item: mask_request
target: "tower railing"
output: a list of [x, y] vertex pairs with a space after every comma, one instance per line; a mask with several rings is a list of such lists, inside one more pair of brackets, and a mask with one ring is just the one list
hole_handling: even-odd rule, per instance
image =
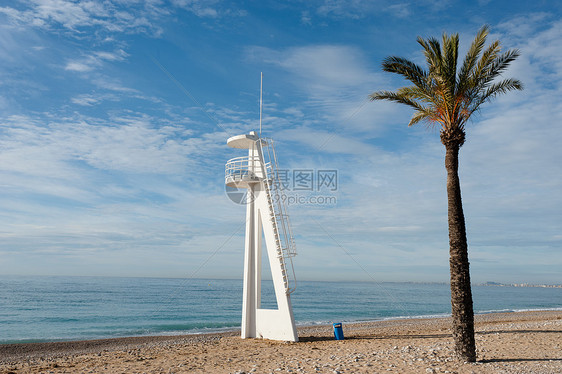
[[265, 139], [261, 138], [266, 142], [259, 142], [264, 161], [265, 188], [267, 192], [270, 205], [277, 230], [278, 243], [282, 264], [285, 271], [286, 279], [285, 287], [288, 295], [296, 290], [297, 282], [292, 257], [296, 256], [296, 247], [288, 213], [288, 209], [287, 199], [282, 187], [278, 164], [274, 146], [273, 140], [269, 138]]
[[[225, 167], [225, 184], [243, 182], [259, 182], [260, 179], [255, 171], [260, 167], [260, 158], [257, 154], [256, 156], [246, 156], [238, 157], [228, 160]], [[266, 166], [266, 170], [271, 167]]]

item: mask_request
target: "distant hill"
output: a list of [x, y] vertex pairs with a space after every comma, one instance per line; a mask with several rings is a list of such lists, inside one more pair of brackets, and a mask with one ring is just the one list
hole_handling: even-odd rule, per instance
[[480, 286], [489, 286], [510, 287], [529, 287], [550, 288], [562, 288], [562, 284], [536, 284], [520, 283], [516, 283], [506, 284], [497, 282], [489, 281], [484, 283], [478, 284]]

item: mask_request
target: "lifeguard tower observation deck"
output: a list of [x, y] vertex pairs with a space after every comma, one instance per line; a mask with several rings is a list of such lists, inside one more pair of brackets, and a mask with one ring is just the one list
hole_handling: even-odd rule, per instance
[[[297, 286], [292, 259], [297, 253], [287, 211], [286, 200], [282, 198], [283, 194], [279, 179], [279, 169], [272, 139], [262, 138], [254, 131], [248, 134], [235, 136], [228, 139], [227, 144], [233, 148], [248, 150], [247, 156], [236, 157], [226, 162], [225, 181], [228, 188], [247, 189], [246, 200], [246, 219], [243, 302], [241, 334], [242, 338], [262, 338], [287, 341], [298, 341], [290, 296]], [[262, 255], [262, 240], [265, 242], [278, 309], [261, 309]]]

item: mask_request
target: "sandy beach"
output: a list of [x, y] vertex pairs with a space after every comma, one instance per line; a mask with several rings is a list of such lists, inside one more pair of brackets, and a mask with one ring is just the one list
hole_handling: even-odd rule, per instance
[[452, 342], [449, 319], [409, 319], [350, 324], [344, 324], [345, 341], [334, 341], [331, 326], [324, 326], [299, 328], [300, 343], [291, 343], [252, 339], [240, 339], [237, 332], [214, 334], [175, 336], [141, 337], [73, 342], [0, 345], [0, 373], [248, 373], [501, 373], [562, 373], [562, 310], [478, 315], [476, 319], [476, 335], [478, 358], [477, 363], [463, 363], [452, 358]]

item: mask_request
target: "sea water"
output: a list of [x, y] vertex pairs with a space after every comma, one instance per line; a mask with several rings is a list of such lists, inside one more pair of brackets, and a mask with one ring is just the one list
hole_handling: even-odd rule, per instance
[[[74, 340], [149, 335], [171, 335], [232, 330], [240, 327], [242, 300], [242, 280], [87, 277], [41, 277], [1, 276], [0, 281], [0, 344], [11, 343]], [[395, 318], [412, 318], [424, 316], [447, 316], [450, 312], [450, 293], [448, 284], [386, 283], [364, 282], [325, 282], [301, 281], [292, 296], [294, 315], [298, 326], [339, 322], [368, 321]], [[474, 307], [476, 312], [562, 309], [562, 288], [473, 286]], [[271, 283], [263, 282], [262, 308], [276, 307]]]

